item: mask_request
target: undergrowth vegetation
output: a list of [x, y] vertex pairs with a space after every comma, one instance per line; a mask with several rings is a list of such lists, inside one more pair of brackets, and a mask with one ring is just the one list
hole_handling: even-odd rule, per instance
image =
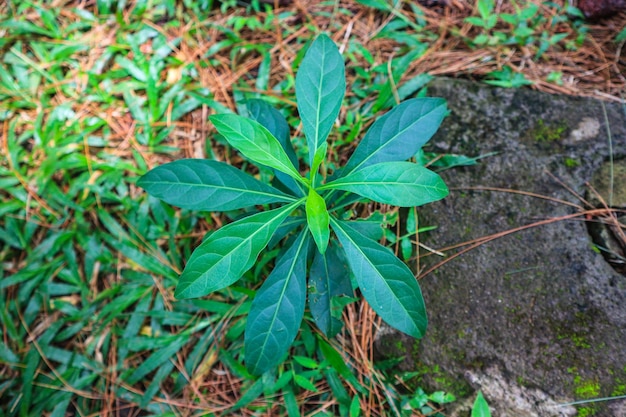
[[[373, 362], [373, 340], [379, 320], [366, 303], [354, 302], [344, 308], [345, 329], [331, 342], [305, 321], [285, 363], [258, 379], [242, 366], [243, 335], [254, 295], [273, 267], [279, 249], [265, 251], [241, 280], [227, 290], [201, 299], [177, 300], [173, 291], [186, 262], [205, 234], [235, 220], [242, 212], [196, 212], [174, 208], [142, 192], [135, 180], [153, 167], [185, 157], [224, 161], [266, 182], [272, 172], [253, 167], [217, 135], [207, 116], [244, 111], [244, 102], [263, 97], [285, 116], [298, 159], [308, 159], [295, 102], [295, 73], [303, 58], [306, 44], [320, 32], [330, 32], [348, 66], [348, 92], [329, 142], [328, 167], [333, 170], [342, 165], [372, 122], [403, 99], [425, 96], [431, 75], [451, 75], [483, 78], [556, 92], [616, 98], [625, 83], [614, 62], [624, 40], [602, 26], [586, 25], [558, 5], [540, 3], [515, 21], [496, 5], [478, 9], [453, 0], [450, 7], [374, 1], [267, 5], [204, 1], [120, 2], [101, 0], [93, 2], [7, 1], [0, 4], [0, 262], [0, 414], [11, 416], [118, 415], [286, 415], [437, 415], [454, 397], [451, 393], [427, 392], [408, 383], [415, 374], [398, 374], [392, 361]], [[378, 239], [415, 268], [418, 225], [416, 209], [409, 209], [406, 225], [398, 222], [399, 210], [374, 203], [351, 207], [357, 217], [373, 219], [385, 227]], [[417, 159], [438, 169], [476, 161], [455, 155], [437, 156], [422, 152]]]

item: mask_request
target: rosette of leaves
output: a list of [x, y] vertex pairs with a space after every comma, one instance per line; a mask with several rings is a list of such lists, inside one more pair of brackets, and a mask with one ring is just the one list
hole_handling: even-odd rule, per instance
[[282, 114], [260, 99], [246, 103], [251, 119], [229, 113], [209, 117], [220, 134], [249, 161], [275, 170], [275, 185], [264, 183], [228, 164], [211, 160], [183, 159], [157, 167], [139, 179], [138, 184], [150, 194], [176, 206], [201, 211], [226, 211], [261, 205], [269, 209], [239, 219], [211, 233], [193, 252], [181, 275], [175, 291], [176, 298], [201, 297], [235, 283], [251, 268], [272, 237], [281, 239], [283, 247], [272, 271], [257, 291], [248, 314], [244, 342], [245, 363], [251, 373], [259, 375], [281, 363], [297, 335], [307, 304], [313, 319], [321, 331], [331, 338], [341, 329], [341, 295], [353, 296], [353, 282], [377, 314], [391, 326], [419, 339], [427, 328], [427, 317], [421, 291], [411, 270], [387, 248], [371, 238], [371, 224], [351, 220], [345, 206], [361, 199], [404, 207], [419, 206], [445, 197], [449, 191], [440, 176], [420, 165], [408, 161], [434, 134], [446, 113], [445, 101], [437, 98], [411, 99], [400, 104], [373, 123], [346, 164], [326, 179], [320, 167], [327, 154], [327, 139], [340, 110], [346, 87], [344, 60], [330, 37], [321, 34], [307, 50], [296, 76], [297, 105], [308, 147], [308, 175], [300, 174], [287, 123]]

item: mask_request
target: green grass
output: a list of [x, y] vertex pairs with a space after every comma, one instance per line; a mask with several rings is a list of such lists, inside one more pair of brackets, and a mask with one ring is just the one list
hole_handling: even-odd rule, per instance
[[[207, 231], [242, 214], [236, 211], [220, 216], [178, 210], [149, 197], [134, 185], [137, 177], [158, 164], [183, 157], [205, 157], [242, 165], [242, 159], [215, 136], [207, 121], [208, 114], [236, 111], [243, 98], [263, 97], [282, 110], [295, 133], [300, 131], [294, 103], [294, 71], [302, 58], [303, 45], [322, 29], [336, 35], [351, 70], [351, 91], [334, 140], [334, 164], [338, 164], [378, 113], [410, 95], [425, 95], [430, 76], [416, 71], [414, 65], [439, 38], [417, 5], [371, 15], [381, 26], [373, 47], [367, 47], [370, 36], [353, 20], [354, 12], [331, 1], [312, 8], [307, 16], [295, 8], [235, 7], [233, 2], [190, 1], [136, 2], [134, 6], [118, 8], [123, 2], [99, 0], [88, 6], [67, 0], [62, 8], [52, 8], [47, 1], [25, 0], [0, 4], [0, 281], [0, 415], [17, 416], [114, 415], [142, 410], [148, 415], [346, 415], [350, 410], [369, 409], [375, 416], [404, 406], [428, 412], [441, 397], [396, 385], [393, 372], [374, 366], [369, 349], [374, 324], [364, 307], [351, 305], [347, 329], [339, 340], [329, 343], [311, 329], [307, 316], [290, 359], [270, 376], [254, 380], [242, 365], [242, 334], [251, 297], [278, 251], [270, 251], [235, 287], [201, 300], [174, 300], [173, 291], [184, 262]], [[405, 229], [386, 235], [406, 260], [413, 258], [411, 240], [417, 226], [414, 217]], [[462, 158], [441, 159], [442, 168], [463, 162]], [[294, 142], [301, 158], [307, 153], [297, 134]], [[372, 11], [353, 4], [369, 16]], [[267, 177], [267, 171], [249, 173]]]

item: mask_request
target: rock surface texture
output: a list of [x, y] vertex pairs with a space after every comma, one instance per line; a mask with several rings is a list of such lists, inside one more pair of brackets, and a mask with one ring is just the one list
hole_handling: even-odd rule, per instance
[[[419, 342], [396, 332], [385, 332], [377, 341], [378, 353], [406, 358], [401, 367], [408, 370], [424, 370], [425, 376], [420, 383], [429, 388], [446, 390], [473, 400], [475, 390], [481, 389], [492, 407], [493, 416], [521, 417], [572, 416], [626, 416], [623, 400], [562, 407], [572, 401], [626, 394], [626, 277], [618, 274], [594, 248], [583, 216], [573, 217], [584, 204], [568, 189], [584, 197], [595, 172], [610, 158], [603, 103], [592, 99], [548, 95], [525, 89], [502, 89], [442, 78], [429, 86], [430, 95], [447, 98], [451, 113], [431, 143], [434, 150], [473, 156], [495, 153], [474, 166], [449, 170], [441, 173], [451, 189], [450, 197], [420, 209], [420, 226], [435, 225], [437, 229], [420, 236], [429, 247], [442, 248], [542, 221], [572, 216], [569, 220], [552, 221], [489, 241], [439, 267], [421, 280], [430, 320], [427, 336]], [[605, 103], [615, 160], [626, 159], [626, 117], [620, 104]], [[434, 254], [421, 260], [425, 269], [443, 260]], [[467, 408], [462, 404], [446, 415], [468, 416]], [[615, 189], [626, 190], [626, 183], [616, 182]]]
[[578, 7], [588, 19], [598, 19], [598, 18], [610, 16], [621, 11], [626, 10], [626, 0], [578, 0]]

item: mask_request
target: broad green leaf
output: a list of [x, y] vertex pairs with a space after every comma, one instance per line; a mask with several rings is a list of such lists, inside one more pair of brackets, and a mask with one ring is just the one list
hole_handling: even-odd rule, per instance
[[265, 127], [279, 142], [292, 163], [296, 168], [298, 165], [298, 160], [290, 140], [290, 128], [284, 116], [277, 110], [264, 100], [258, 99], [246, 100], [246, 107], [251, 117]]
[[448, 189], [444, 182], [437, 174], [422, 166], [409, 162], [386, 162], [368, 166], [338, 179], [317, 189], [339, 189], [351, 192], [381, 203], [405, 207], [418, 206], [441, 199], [448, 195]]
[[312, 187], [306, 201], [306, 211], [308, 227], [320, 252], [324, 254], [328, 245], [330, 236], [329, 223], [329, 215], [325, 201]]
[[304, 312], [306, 299], [306, 269], [309, 238], [307, 232], [303, 231], [279, 260], [274, 269], [258, 291], [251, 306], [245, 331], [244, 349], [246, 366], [252, 374], [259, 375], [273, 368], [280, 363], [298, 333]]
[[300, 202], [296, 202], [286, 206], [253, 215], [242, 219], [221, 228], [208, 237], [192, 254], [179, 280], [175, 293], [175, 298], [197, 298], [226, 287], [238, 280], [246, 271], [252, 267], [259, 253], [266, 246], [274, 232]]
[[356, 170], [382, 162], [403, 161], [413, 156], [435, 133], [447, 111], [445, 100], [437, 98], [418, 98], [408, 100], [400, 104], [376, 121], [370, 128], [355, 150], [348, 162], [339, 175], [346, 175]]
[[[279, 142], [295, 168], [299, 168], [299, 163], [290, 139], [290, 129], [285, 117], [268, 103], [263, 100], [257, 99], [253, 99], [246, 102], [246, 106], [251, 118], [255, 120], [265, 127]], [[296, 181], [291, 177], [275, 169], [277, 179], [298, 195], [305, 195]]]
[[327, 142], [324, 142], [317, 150], [314, 156], [313, 161], [311, 167], [310, 176], [312, 184], [317, 184], [317, 181], [315, 179], [320, 166], [326, 157], [328, 147]]
[[471, 412], [471, 417], [491, 417], [489, 406], [483, 395], [480, 390], [478, 393]]
[[228, 211], [261, 204], [295, 201], [293, 198], [276, 189], [257, 180], [251, 176], [225, 163], [216, 161], [196, 159], [184, 159], [165, 164], [153, 169], [139, 179], [137, 185], [143, 188], [151, 195], [179, 207], [196, 210], [213, 211]]
[[346, 89], [344, 61], [337, 47], [329, 37], [322, 34], [311, 44], [304, 57], [297, 72], [295, 85], [298, 110], [309, 149], [309, 166], [313, 165], [314, 156], [317, 150], [326, 140], [334, 122], [338, 117], [340, 108]]
[[210, 119], [218, 131], [229, 143], [229, 144], [237, 149], [247, 158], [257, 163], [271, 167], [285, 173], [299, 181], [304, 181], [292, 163], [279, 142], [267, 129], [257, 122], [238, 115], [230, 114], [211, 115]]
[[400, 260], [387, 248], [365, 237], [351, 227], [348, 223], [331, 218], [331, 223], [336, 234], [345, 251], [348, 263], [365, 298], [376, 313], [391, 326], [416, 338], [420, 338], [424, 335], [427, 325], [427, 319], [424, 302], [417, 281], [407, 266]]
[[340, 257], [340, 249], [332, 240], [324, 256], [317, 250], [309, 271], [309, 309], [318, 328], [328, 337], [333, 337], [341, 330], [342, 322], [337, 316], [342, 312], [333, 312], [332, 298], [344, 295], [352, 296], [352, 288], [350, 282], [349, 273], [345, 260]]

